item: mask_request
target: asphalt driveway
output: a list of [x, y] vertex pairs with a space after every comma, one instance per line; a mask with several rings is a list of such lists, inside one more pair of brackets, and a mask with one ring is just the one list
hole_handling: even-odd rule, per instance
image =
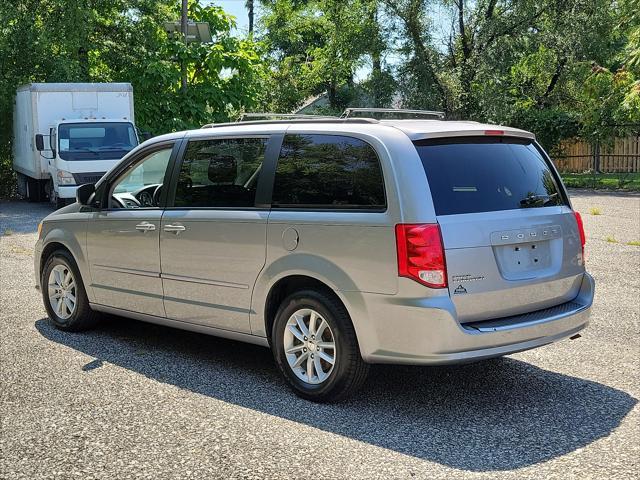
[[39, 293], [33, 287], [33, 247], [37, 222], [51, 210], [45, 205], [6, 201], [0, 207], [0, 479], [97, 478], [351, 478], [638, 478], [640, 450], [639, 379], [640, 247], [626, 243], [640, 240], [640, 195], [572, 191], [574, 206], [582, 212], [588, 238], [587, 263], [598, 284], [592, 322], [581, 338], [474, 365], [432, 368], [376, 366], [360, 395], [337, 405], [317, 405], [297, 398], [283, 385], [268, 349], [109, 316], [98, 330], [81, 334], [61, 333], [48, 323]]

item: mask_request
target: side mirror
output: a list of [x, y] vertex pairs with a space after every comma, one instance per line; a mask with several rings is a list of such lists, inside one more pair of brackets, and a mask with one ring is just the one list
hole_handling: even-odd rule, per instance
[[89, 205], [91, 198], [95, 192], [95, 184], [89, 183], [88, 184], [84, 184], [77, 187], [76, 194], [76, 198], [78, 202], [82, 205]]
[[43, 134], [36, 134], [35, 137], [35, 142], [37, 151], [41, 152], [45, 150], [44, 145], [44, 138]]

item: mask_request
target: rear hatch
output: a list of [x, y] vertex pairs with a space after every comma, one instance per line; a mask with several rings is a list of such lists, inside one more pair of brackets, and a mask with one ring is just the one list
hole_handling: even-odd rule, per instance
[[516, 315], [546, 308], [567, 302], [577, 297], [584, 271], [581, 240], [574, 214], [570, 207], [566, 193], [539, 146], [532, 139], [506, 136], [475, 136], [422, 140], [414, 142], [427, 175], [445, 250], [449, 292], [462, 323]]

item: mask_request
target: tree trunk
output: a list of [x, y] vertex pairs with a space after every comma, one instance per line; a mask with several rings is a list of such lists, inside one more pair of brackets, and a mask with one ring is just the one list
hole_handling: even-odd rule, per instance
[[[182, 0], [181, 15], [181, 31], [184, 39], [185, 47], [188, 43], [187, 36], [188, 23], [188, 0]], [[181, 65], [181, 85], [182, 93], [186, 95], [187, 87], [187, 64], [183, 61]]]
[[335, 79], [331, 79], [328, 90], [328, 96], [329, 104], [332, 109], [336, 109], [337, 107], [337, 83]]
[[466, 28], [465, 19], [465, 11], [464, 0], [458, 0], [457, 4], [458, 12], [458, 31], [462, 52], [462, 56], [459, 62], [460, 68], [461, 100], [461, 113], [463, 118], [467, 118], [471, 113], [471, 87], [474, 74], [470, 61], [472, 54], [472, 45]]
[[248, 28], [249, 34], [252, 34], [254, 30], [254, 1], [252, 0], [246, 0], [245, 4], [248, 12]]
[[373, 94], [374, 106], [378, 108], [383, 107], [383, 93], [381, 90], [382, 73], [381, 58], [381, 54], [383, 46], [380, 34], [380, 26], [378, 19], [377, 2], [376, 1], [371, 9], [371, 23], [374, 29], [374, 38], [371, 44], [372, 70], [372, 75], [374, 90]]
[[88, 51], [83, 45], [78, 48], [78, 59], [80, 70], [80, 74], [82, 81], [89, 82], [91, 81], [89, 68], [89, 64]]

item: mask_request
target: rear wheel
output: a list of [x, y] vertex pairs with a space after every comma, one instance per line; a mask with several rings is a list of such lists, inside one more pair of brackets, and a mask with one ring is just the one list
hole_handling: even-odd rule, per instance
[[360, 388], [366, 379], [369, 366], [362, 360], [352, 323], [343, 305], [332, 296], [315, 291], [308, 290], [292, 294], [283, 301], [276, 315], [272, 332], [272, 350], [279, 368], [287, 381], [296, 394], [311, 401], [322, 402], [338, 401], [350, 395]]
[[42, 275], [41, 282], [44, 306], [52, 322], [57, 328], [67, 331], [81, 331], [93, 327], [99, 319], [99, 314], [91, 310], [83, 283], [76, 264], [70, 254], [62, 249], [51, 254], [46, 261]]
[[43, 200], [44, 194], [42, 186], [40, 181], [35, 179], [30, 178], [25, 176], [24, 183], [25, 181], [24, 188], [25, 192], [24, 197], [30, 202], [39, 202]]

